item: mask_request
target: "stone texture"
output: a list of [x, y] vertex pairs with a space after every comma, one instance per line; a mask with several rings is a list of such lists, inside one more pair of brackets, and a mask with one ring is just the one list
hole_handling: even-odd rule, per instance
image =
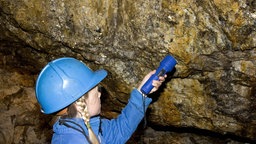
[[52, 116], [47, 116], [40, 113], [39, 112], [40, 109], [37, 103], [33, 86], [34, 84], [34, 76], [29, 75], [25, 74], [21, 74], [16, 72], [11, 72], [1, 69], [0, 68], [0, 73], [1, 77], [0, 80], [1, 84], [0, 91], [1, 96], [0, 99], [0, 107], [1, 111], [0, 128], [1, 128], [0, 135], [0, 143], [4, 143], [8, 144], [15, 143], [44, 143], [50, 140], [52, 132], [48, 123], [50, 122]]
[[[34, 83], [37, 75], [44, 65], [51, 60], [59, 57], [68, 56], [75, 57], [85, 62], [94, 70], [103, 68], [110, 72], [102, 84], [106, 90], [104, 97], [102, 114], [109, 118], [115, 117], [128, 100], [130, 91], [143, 77], [147, 73], [158, 66], [160, 60], [167, 54], [173, 55], [178, 61], [176, 68], [160, 91], [151, 96], [154, 100], [147, 113], [148, 126], [158, 132], [153, 133], [158, 138], [152, 138], [151, 129], [144, 133], [146, 139], [139, 139], [147, 143], [249, 143], [256, 139], [256, 66], [256, 19], [255, 0], [215, 0], [211, 1], [195, 0], [144, 0], [114, 1], [110, 0], [86, 1], [75, 0], [71, 1], [9, 0], [0, 0], [0, 76], [0, 102], [2, 119], [0, 123], [0, 143], [40, 143], [49, 142], [51, 132], [49, 124], [51, 117], [40, 114], [38, 106], [34, 97]], [[137, 140], [135, 136], [131, 143]]]

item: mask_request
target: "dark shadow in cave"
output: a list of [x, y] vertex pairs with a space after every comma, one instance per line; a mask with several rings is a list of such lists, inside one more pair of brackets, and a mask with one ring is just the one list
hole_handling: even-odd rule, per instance
[[191, 127], [183, 127], [167, 126], [163, 126], [155, 125], [151, 123], [148, 123], [148, 126], [152, 128], [157, 131], [173, 132], [178, 133], [184, 133], [197, 134], [195, 135], [210, 137], [222, 140], [226, 140], [229, 139], [240, 142], [248, 144], [254, 144], [256, 143], [256, 139], [252, 139], [244, 137], [229, 133], [223, 134], [216, 132], [215, 132], [208, 130], [202, 129]]

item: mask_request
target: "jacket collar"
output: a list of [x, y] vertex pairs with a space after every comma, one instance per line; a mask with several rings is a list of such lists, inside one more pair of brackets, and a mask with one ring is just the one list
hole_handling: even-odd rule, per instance
[[[57, 122], [55, 123], [53, 127], [53, 131], [56, 133], [71, 133], [69, 132], [76, 133], [81, 133], [75, 129], [78, 129], [85, 132], [86, 134], [87, 135], [88, 135], [88, 131], [83, 119], [81, 118], [64, 118], [66, 119], [59, 118]], [[97, 117], [92, 117], [90, 120], [90, 124], [92, 128], [92, 129], [97, 136], [99, 134], [100, 124], [100, 116], [95, 116]], [[66, 126], [68, 125], [71, 126], [71, 127]], [[74, 128], [71, 128], [72, 126]]]

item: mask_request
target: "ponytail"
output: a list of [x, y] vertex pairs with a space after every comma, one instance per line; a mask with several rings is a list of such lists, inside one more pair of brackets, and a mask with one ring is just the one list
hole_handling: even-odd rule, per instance
[[[79, 117], [83, 119], [86, 126], [88, 130], [89, 136], [88, 138], [86, 135], [87, 140], [92, 144], [99, 144], [99, 139], [98, 141], [97, 137], [93, 131], [90, 125], [90, 118], [85, 100], [87, 97], [87, 95], [86, 95], [82, 97], [75, 102], [68, 106], [67, 111], [64, 115], [61, 115], [61, 118], [65, 119], [66, 118], [72, 118]], [[89, 141], [88, 139], [89, 137]]]
[[97, 137], [93, 131], [90, 125], [90, 115], [89, 115], [87, 106], [85, 102], [85, 100], [88, 96], [86, 95], [82, 97], [75, 102], [76, 107], [80, 117], [82, 117], [88, 130], [89, 135], [89, 139], [92, 144], [99, 144], [99, 139], [98, 141]]

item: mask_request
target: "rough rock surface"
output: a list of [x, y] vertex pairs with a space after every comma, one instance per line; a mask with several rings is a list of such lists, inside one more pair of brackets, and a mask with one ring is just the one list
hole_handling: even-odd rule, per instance
[[106, 69], [109, 73], [108, 77], [102, 83], [106, 90], [103, 103], [102, 115], [109, 118], [115, 117], [127, 102], [131, 89], [136, 86], [146, 73], [157, 67], [160, 60], [167, 54], [171, 54], [177, 59], [178, 63], [175, 70], [160, 91], [152, 96], [154, 100], [147, 113], [148, 129], [143, 132], [141, 127], [130, 141], [142, 141], [146, 143], [251, 143], [256, 140], [256, 2], [252, 0], [215, 0], [211, 1], [195, 0], [131, 0], [127, 1], [113, 0], [82, 1], [78, 0], [69, 1], [63, 0], [57, 1], [51, 0], [47, 1], [35, 0], [0, 0], [0, 106], [1, 110], [0, 131], [0, 143], [45, 143], [49, 142], [51, 134], [50, 124], [51, 116], [42, 115], [36, 102], [34, 94], [34, 83], [38, 73], [46, 63], [53, 59], [65, 56], [75, 57], [85, 62], [94, 70], [101, 68]]

